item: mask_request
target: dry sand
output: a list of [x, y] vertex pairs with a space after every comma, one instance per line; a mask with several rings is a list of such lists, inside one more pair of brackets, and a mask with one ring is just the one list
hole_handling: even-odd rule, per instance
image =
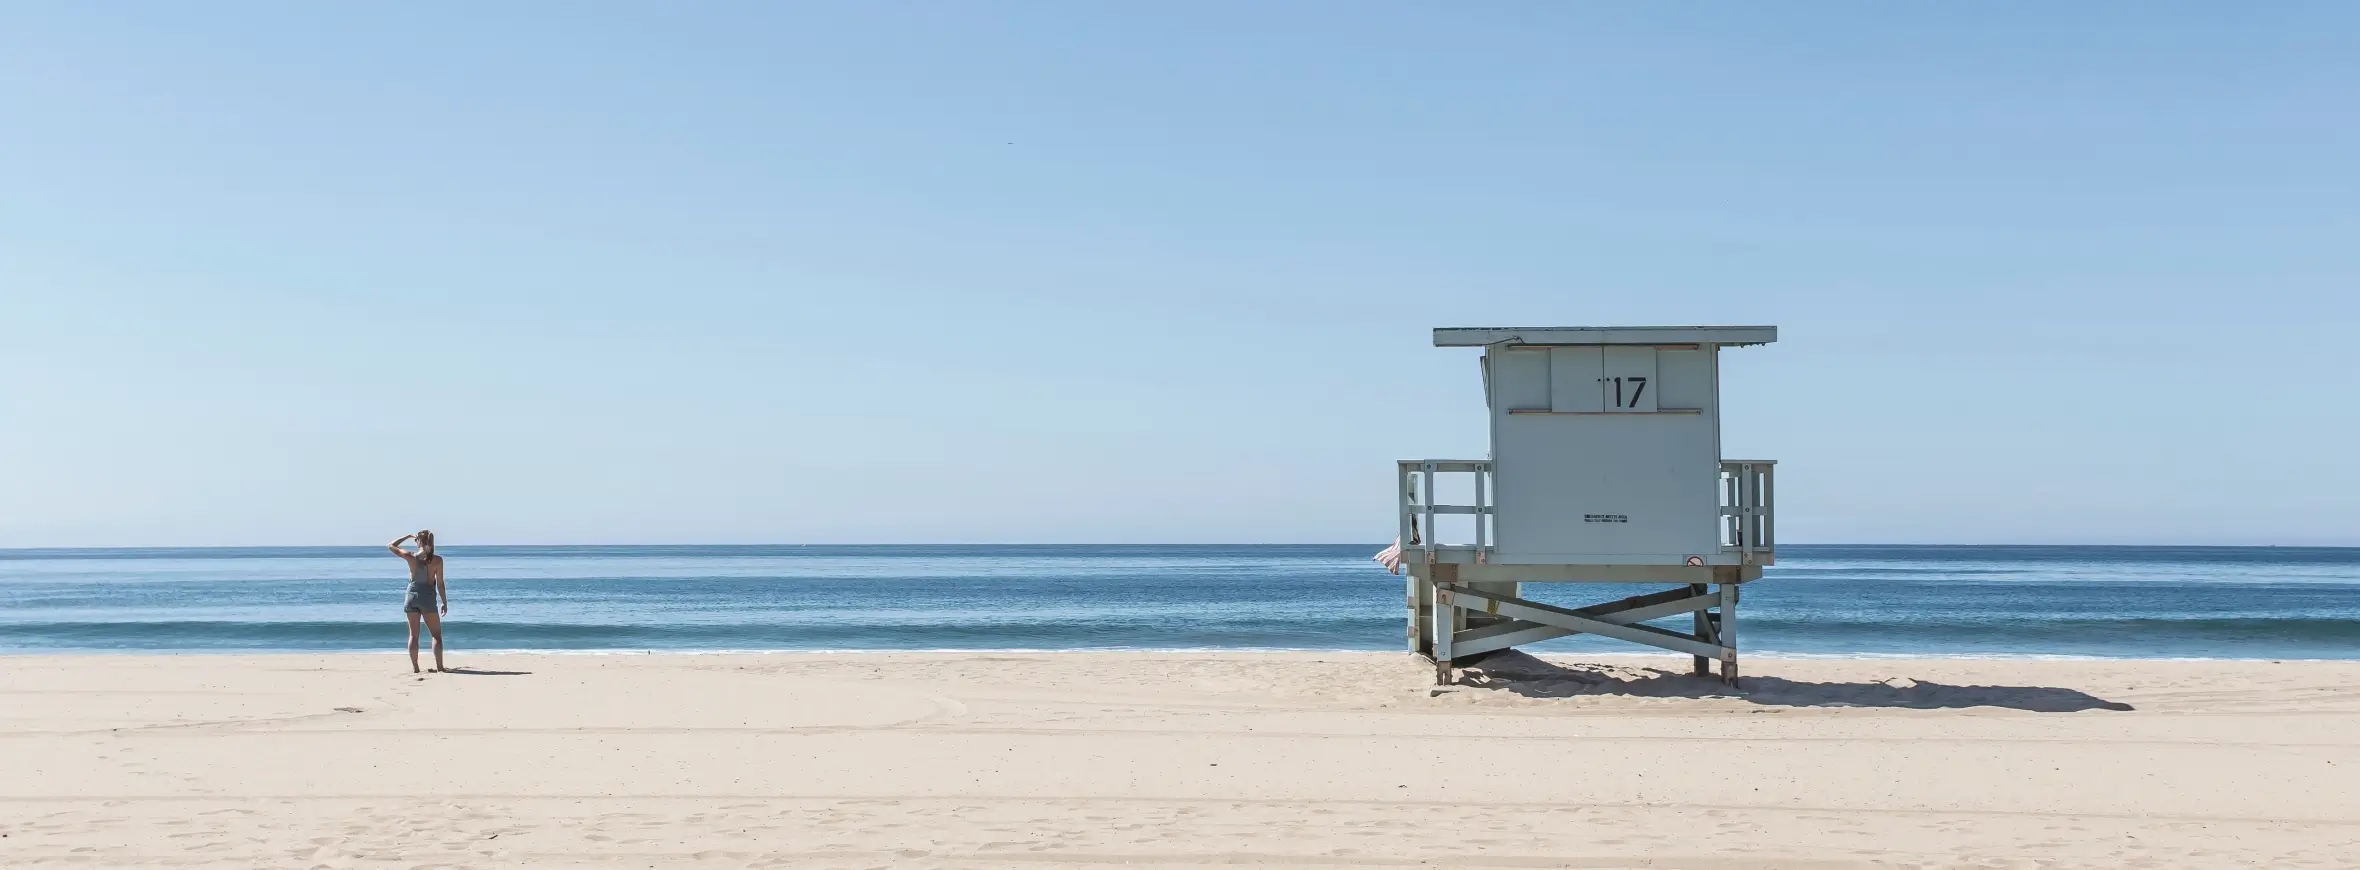
[[1247, 654], [454, 656], [474, 672], [412, 677], [398, 655], [0, 657], [0, 863], [10, 867], [175, 865], [208, 867], [1357, 866], [1755, 868], [2360, 866], [2360, 664], [1753, 659], [1744, 695], [1668, 671], [1685, 659], [1609, 659], [1612, 665], [1506, 658], [1459, 689], [1432, 693], [1429, 667], [1403, 654]]

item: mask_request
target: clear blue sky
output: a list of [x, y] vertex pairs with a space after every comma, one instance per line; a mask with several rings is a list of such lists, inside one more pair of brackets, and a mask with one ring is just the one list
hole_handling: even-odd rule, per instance
[[429, 524], [452, 542], [1373, 542], [1390, 537], [1391, 461], [1484, 451], [1474, 354], [1429, 347], [1432, 326], [1775, 323], [1781, 343], [1727, 353], [1725, 453], [1781, 460], [1782, 540], [1797, 542], [2117, 542], [2360, 543], [2360, 384], [2350, 348], [2360, 313], [2360, 5], [2320, 4], [1125, 4], [55, 3], [0, 8], [0, 546], [371, 543]]

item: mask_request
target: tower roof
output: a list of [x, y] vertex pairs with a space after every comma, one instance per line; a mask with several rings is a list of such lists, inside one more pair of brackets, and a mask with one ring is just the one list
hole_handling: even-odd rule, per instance
[[1647, 326], [1643, 327], [1478, 327], [1438, 328], [1434, 330], [1434, 345], [1438, 347], [1475, 347], [1499, 344], [1520, 345], [1655, 345], [1708, 344], [1741, 346], [1767, 344], [1776, 341], [1776, 326]]

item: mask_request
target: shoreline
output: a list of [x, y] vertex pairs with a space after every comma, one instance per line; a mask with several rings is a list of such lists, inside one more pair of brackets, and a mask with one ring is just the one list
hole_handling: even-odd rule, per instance
[[[1031, 655], [1319, 655], [1412, 656], [1403, 650], [1333, 649], [1289, 647], [1177, 647], [1009, 648], [683, 649], [451, 649], [447, 655], [524, 656], [830, 656], [857, 655], [890, 656]], [[1925, 661], [2191, 663], [2360, 664], [2360, 654], [2349, 658], [2202, 656], [2111, 656], [2035, 653], [1810, 653], [1767, 651], [1741, 653], [1742, 661]], [[86, 657], [239, 657], [407, 655], [404, 647], [385, 649], [105, 649], [0, 651], [0, 660]], [[1631, 652], [1543, 651], [1529, 653], [1549, 660], [1683, 660], [1679, 654]]]

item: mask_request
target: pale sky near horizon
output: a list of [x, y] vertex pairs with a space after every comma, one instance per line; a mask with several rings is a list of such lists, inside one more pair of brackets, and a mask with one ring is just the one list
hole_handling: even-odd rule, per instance
[[1474, 352], [1430, 347], [1433, 326], [1775, 323], [1781, 342], [1724, 354], [1725, 454], [1779, 459], [1783, 542], [2360, 544], [2360, 387], [2348, 345], [2360, 314], [2360, 7], [2351, 4], [763, 3], [59, 4], [0, 7], [0, 547], [374, 543], [428, 525], [451, 543], [866, 542], [1375, 542], [1389, 538], [1393, 459], [1482, 455], [1485, 438]]

